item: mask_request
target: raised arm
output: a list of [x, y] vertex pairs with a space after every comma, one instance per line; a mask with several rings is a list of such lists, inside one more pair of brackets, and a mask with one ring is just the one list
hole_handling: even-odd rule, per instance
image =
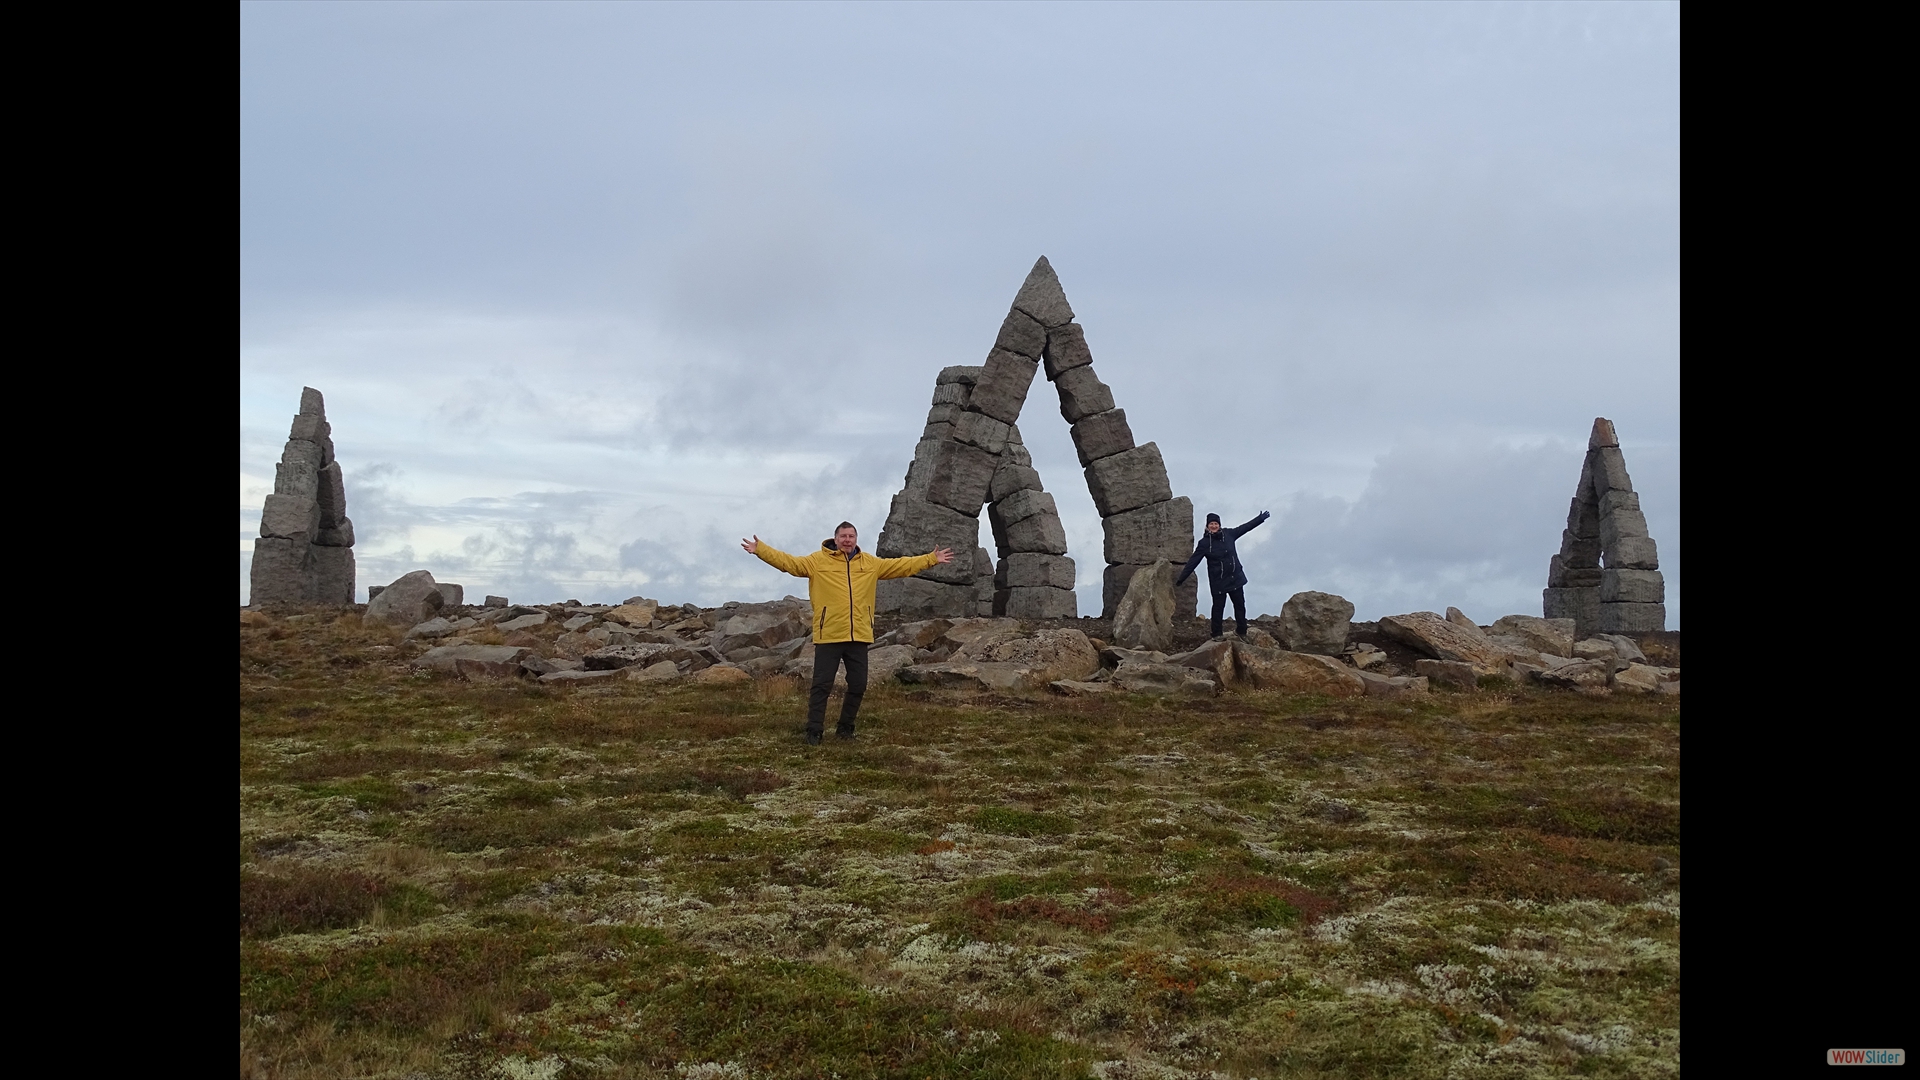
[[914, 575], [937, 564], [952, 561], [953, 555], [950, 549], [940, 548], [923, 556], [880, 559], [876, 557], [876, 561], [879, 565], [878, 577], [882, 579], [902, 578]]
[[1174, 584], [1177, 586], [1187, 578], [1207, 553], [1207, 537], [1203, 537], [1201, 543], [1196, 544], [1194, 552], [1181, 571], [1176, 577]]
[[1232, 534], [1235, 539], [1265, 522], [1270, 516], [1269, 512], [1263, 510], [1257, 517], [1233, 529]]
[[756, 535], [752, 541], [742, 541], [743, 548], [774, 567], [794, 576], [806, 578], [810, 576], [807, 565], [799, 559], [775, 548], [770, 544], [760, 540]]

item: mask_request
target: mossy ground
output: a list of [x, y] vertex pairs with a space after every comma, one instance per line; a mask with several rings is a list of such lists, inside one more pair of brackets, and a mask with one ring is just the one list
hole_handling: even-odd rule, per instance
[[469, 682], [408, 671], [397, 634], [332, 610], [242, 625], [240, 707], [240, 1048], [242, 1076], [809, 1077], [1351, 1077], [1662, 1076], [1679, 1072], [1679, 702], [1490, 687], [1411, 704], [1236, 693], [1209, 702], [952, 695], [876, 685], [853, 744], [802, 745], [803, 686], [780, 678], [734, 688]]

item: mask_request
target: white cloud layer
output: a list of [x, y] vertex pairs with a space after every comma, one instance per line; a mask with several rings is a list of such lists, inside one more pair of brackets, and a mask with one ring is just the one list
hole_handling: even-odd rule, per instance
[[[1670, 6], [819, 7], [245, 6], [242, 17], [241, 595], [262, 499], [302, 384], [325, 391], [357, 529], [360, 591], [415, 568], [515, 599], [749, 600], [801, 589], [734, 547], [741, 534], [808, 548], [846, 517], [872, 542], [903, 474], [940, 366], [979, 362], [1033, 257], [1050, 256], [1136, 435], [1163, 447], [1177, 492], [1235, 522], [1272, 508], [1276, 519], [1247, 538], [1251, 603], [1267, 612], [1304, 587], [1346, 594], [1365, 617], [1456, 604], [1478, 618], [1535, 610], [1593, 417], [1615, 420], [1668, 574], [1670, 627], [1679, 625], [1678, 9]], [[1037, 381], [1021, 423], [1081, 565], [1081, 610], [1099, 608], [1100, 528], [1047, 384]]]

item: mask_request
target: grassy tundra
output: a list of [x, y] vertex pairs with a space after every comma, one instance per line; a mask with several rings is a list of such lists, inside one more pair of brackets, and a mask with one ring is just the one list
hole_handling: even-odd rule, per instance
[[877, 685], [854, 744], [801, 745], [804, 686], [780, 677], [731, 688], [611, 683], [568, 689], [413, 674], [395, 632], [332, 610], [289, 619], [249, 614], [240, 631], [240, 1053], [242, 1077], [1357, 1077], [1659, 1076], [1679, 1073], [1679, 701], [1494, 687], [1409, 703], [1234, 692], [1211, 701], [946, 694]]

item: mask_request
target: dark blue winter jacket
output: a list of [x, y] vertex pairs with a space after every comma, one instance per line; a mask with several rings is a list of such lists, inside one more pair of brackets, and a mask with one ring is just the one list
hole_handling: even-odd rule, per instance
[[1244, 587], [1248, 580], [1235, 549], [1235, 540], [1267, 520], [1270, 514], [1263, 510], [1256, 518], [1232, 529], [1222, 528], [1218, 533], [1203, 533], [1195, 548], [1192, 556], [1176, 579], [1176, 585], [1184, 581], [1202, 559], [1206, 559], [1210, 589], [1214, 595], [1225, 594]]

